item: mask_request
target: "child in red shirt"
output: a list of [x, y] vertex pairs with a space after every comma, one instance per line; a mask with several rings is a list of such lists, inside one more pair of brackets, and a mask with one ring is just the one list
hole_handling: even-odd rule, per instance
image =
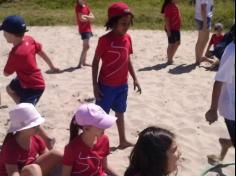
[[215, 23], [214, 31], [215, 31], [213, 35], [212, 36], [207, 49], [205, 56], [202, 60], [206, 62], [208, 62], [213, 65], [209, 68], [214, 68], [218, 66], [219, 66], [220, 62], [220, 60], [216, 58], [214, 58], [214, 54], [213, 54], [214, 52], [210, 50], [212, 47], [213, 45], [214, 49], [224, 38], [224, 34], [223, 32], [224, 28], [223, 24], [219, 23], [217, 23], [216, 25]]
[[169, 65], [173, 64], [173, 58], [176, 52], [180, 45], [181, 41], [181, 32], [180, 34], [182, 20], [181, 18], [181, 14], [178, 6], [177, 5], [178, 0], [165, 0], [165, 1], [162, 8], [162, 14], [164, 14], [165, 24], [165, 29], [167, 33], [168, 39], [168, 43], [169, 43], [167, 51], [168, 62], [166, 63]]
[[[4, 37], [6, 38], [7, 42], [13, 44], [13, 47], [11, 51], [6, 65], [4, 69], [4, 75], [9, 76], [16, 73], [17, 77], [7, 86], [7, 91], [10, 96], [15, 102], [16, 104], [23, 103], [31, 103], [36, 106], [44, 91], [45, 87], [45, 82], [41, 72], [37, 65], [36, 56], [37, 53], [49, 66], [52, 72], [58, 72], [59, 70], [53, 64], [42, 48], [42, 45], [37, 42], [31, 37], [24, 35], [27, 31], [25, 22], [23, 18], [19, 16], [10, 16], [4, 19], [2, 26], [1, 24], [0, 29], [4, 31]], [[49, 148], [51, 149], [54, 141], [54, 139], [49, 138], [45, 131], [41, 128], [43, 137], [44, 136]]]
[[107, 157], [110, 153], [109, 141], [108, 137], [104, 133], [105, 129], [112, 127], [116, 120], [116, 118], [108, 115], [102, 108], [94, 104], [84, 104], [76, 111], [75, 115], [72, 120], [70, 128], [70, 142], [65, 148], [64, 156], [63, 161], [63, 167], [61, 176], [108, 176], [106, 175], [114, 176], [118, 175], [108, 167]]
[[91, 22], [93, 22], [95, 18], [88, 5], [86, 0], [77, 0], [77, 1], [75, 9], [77, 21], [79, 32], [83, 41], [83, 50], [81, 54], [80, 61], [78, 68], [80, 68], [83, 66], [92, 66], [88, 64], [86, 62], [87, 53], [89, 49], [90, 45], [89, 44], [90, 39], [93, 35], [91, 27]]
[[[132, 62], [130, 56], [133, 52], [131, 37], [127, 32], [132, 24], [133, 22], [133, 15], [131, 12], [129, 7], [125, 3], [119, 2], [111, 5], [108, 11], [108, 16], [109, 18], [107, 24], [106, 23], [107, 30], [111, 30], [110, 32], [100, 38], [98, 44], [95, 55], [93, 63], [93, 81], [94, 93], [96, 100], [96, 104], [100, 106], [108, 113], [109, 113], [111, 109], [115, 111], [118, 118], [117, 123], [119, 132], [120, 142], [119, 148], [122, 149], [132, 146], [132, 144], [127, 141], [125, 134], [124, 114], [127, 108], [128, 86], [128, 73], [130, 73], [134, 81], [134, 88], [137, 88], [139, 93], [141, 94], [141, 88], [135, 73]], [[98, 76], [99, 64], [102, 60], [102, 65], [99, 78]]]
[[43, 139], [39, 136], [37, 134], [39, 127], [45, 120], [38, 112], [32, 104], [26, 103], [18, 104], [14, 109], [10, 111], [10, 127], [8, 131], [9, 132], [4, 141], [0, 154], [0, 176], [13, 176], [11, 175], [27, 176], [25, 175], [41, 176], [50, 174], [61, 162], [62, 156], [58, 151], [52, 150], [49, 152]]

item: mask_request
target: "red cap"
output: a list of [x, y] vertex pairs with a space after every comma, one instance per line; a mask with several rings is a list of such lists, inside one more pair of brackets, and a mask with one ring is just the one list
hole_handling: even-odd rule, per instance
[[132, 13], [128, 5], [122, 2], [117, 2], [115, 3], [114, 3], [109, 7], [108, 12], [108, 18], [110, 19], [114, 17], [126, 15], [124, 14], [132, 14]]

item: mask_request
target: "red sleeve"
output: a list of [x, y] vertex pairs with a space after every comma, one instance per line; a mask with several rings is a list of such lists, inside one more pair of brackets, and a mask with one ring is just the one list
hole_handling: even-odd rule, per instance
[[17, 165], [18, 163], [18, 159], [19, 157], [17, 149], [9, 143], [8, 143], [4, 146], [4, 150], [2, 151], [3, 153], [3, 159], [5, 164], [12, 165]]
[[16, 62], [13, 56], [10, 55], [8, 59], [7, 63], [4, 69], [4, 72], [11, 75], [12, 74], [16, 71]]
[[46, 144], [44, 140], [39, 136], [35, 136], [34, 140], [36, 140], [36, 142], [38, 145], [38, 152], [40, 155], [44, 153], [47, 147], [46, 148]]
[[214, 44], [215, 34], [213, 35], [212, 36], [209, 44], [212, 45]]
[[164, 13], [165, 17], [170, 18], [172, 17], [172, 11], [170, 7], [168, 6], [167, 6], [164, 11]]
[[63, 159], [63, 165], [68, 166], [72, 166], [74, 165], [75, 157], [75, 153], [72, 146], [69, 144], [65, 147], [65, 149]]
[[96, 50], [96, 56], [100, 58], [101, 58], [105, 51], [105, 45], [106, 47], [104, 39], [100, 38], [98, 42], [98, 44]]
[[35, 45], [36, 53], [38, 53], [42, 51], [42, 44], [41, 44], [36, 41], [34, 41]]

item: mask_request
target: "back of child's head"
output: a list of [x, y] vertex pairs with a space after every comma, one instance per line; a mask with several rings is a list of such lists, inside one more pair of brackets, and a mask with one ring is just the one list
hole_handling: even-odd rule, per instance
[[136, 175], [145, 176], [164, 176], [167, 174], [168, 160], [167, 152], [171, 147], [174, 141], [175, 137], [175, 135], [169, 131], [161, 128], [155, 127], [149, 127], [140, 133], [138, 141], [133, 150], [130, 157], [130, 165], [125, 174], [125, 176], [132, 176]]
[[221, 23], [216, 23], [214, 27], [214, 30], [217, 31], [223, 31], [224, 29], [224, 25]]
[[164, 14], [166, 6], [171, 3], [172, 3], [173, 0], [164, 0], [163, 7], [162, 5], [161, 13]]
[[5, 18], [1, 26], [0, 25], [0, 30], [2, 30], [9, 33], [13, 34], [17, 37], [23, 37], [25, 33], [26, 32], [28, 31], [27, 28], [26, 24], [24, 20], [21, 16], [9, 16]]
[[45, 120], [39, 113], [33, 105], [28, 103], [21, 103], [13, 108], [9, 113], [10, 119], [10, 126], [8, 130], [8, 133], [3, 143], [3, 145], [4, 145], [18, 133], [22, 131], [26, 130], [39, 126], [45, 122]]
[[73, 141], [79, 134], [83, 129], [84, 127], [91, 126], [101, 129], [106, 129], [110, 128], [116, 121], [118, 119], [114, 117], [109, 115], [100, 107], [94, 104], [86, 104], [82, 105], [76, 110], [75, 115], [74, 115], [70, 124], [70, 140], [69, 142]]
[[133, 22], [134, 16], [130, 9], [128, 5], [122, 2], [116, 2], [118, 3], [114, 3], [109, 7], [108, 12], [108, 20], [106, 24], [105, 23], [105, 28], [106, 26], [107, 30], [113, 30], [116, 25], [118, 24], [119, 20], [125, 16], [130, 15], [131, 15], [132, 19], [131, 21], [131, 25], [133, 25]]

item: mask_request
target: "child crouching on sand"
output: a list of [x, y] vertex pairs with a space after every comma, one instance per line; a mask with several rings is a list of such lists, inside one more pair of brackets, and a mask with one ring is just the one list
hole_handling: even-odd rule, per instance
[[104, 133], [106, 129], [110, 128], [116, 122], [116, 118], [108, 115], [102, 108], [96, 105], [92, 104], [85, 104], [80, 107], [75, 114], [72, 120], [70, 128], [70, 143], [65, 147], [65, 151], [63, 161], [63, 168], [61, 176], [103, 176], [107, 175], [112, 176], [117, 176], [109, 167], [107, 158], [110, 153], [109, 139]]
[[7, 135], [2, 146], [0, 154], [0, 175], [3, 176], [47, 176], [52, 173], [54, 169], [55, 169], [59, 166], [62, 159], [62, 154], [54, 150], [48, 151], [45, 143], [41, 137], [37, 135], [38, 130], [40, 125], [44, 123], [45, 119], [41, 117], [41, 116], [32, 104], [24, 103], [17, 105], [14, 109], [10, 111], [10, 127]]
[[[119, 148], [122, 150], [133, 145], [126, 139], [125, 128], [124, 114], [127, 108], [128, 88], [128, 74], [130, 73], [133, 79], [134, 83], [134, 89], [138, 91], [141, 95], [142, 90], [136, 75], [130, 56], [133, 52], [132, 43], [130, 35], [127, 33], [130, 27], [133, 23], [133, 19], [134, 17], [128, 5], [122, 2], [118, 2], [111, 5], [108, 11], [108, 21], [106, 25], [107, 30], [111, 30], [106, 35], [102, 36], [99, 40], [94, 59], [93, 64], [93, 79], [94, 95], [96, 99], [96, 104], [100, 106], [108, 113], [109, 113], [111, 109], [115, 111], [116, 115], [118, 118], [117, 123], [119, 134], [120, 141]], [[102, 59], [102, 65], [100, 73], [100, 76], [98, 76], [99, 64]]]
[[161, 128], [153, 127], [149, 127], [140, 133], [138, 141], [134, 148], [130, 157], [130, 165], [125, 173], [125, 176], [165, 176], [177, 171], [178, 162], [180, 157], [180, 153], [177, 146], [176, 142], [176, 138], [174, 134], [167, 130]]

